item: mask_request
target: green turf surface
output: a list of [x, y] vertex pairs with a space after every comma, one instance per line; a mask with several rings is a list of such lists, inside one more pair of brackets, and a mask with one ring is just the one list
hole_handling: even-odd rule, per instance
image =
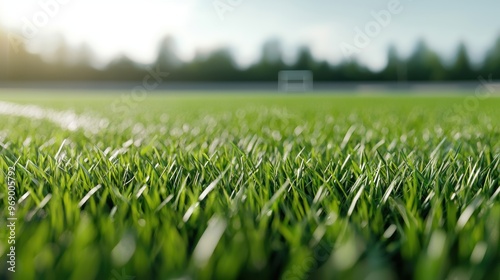
[[[3, 186], [0, 194], [1, 252], [0, 278], [33, 279], [124, 279], [125, 274], [136, 279], [322, 279], [499, 279], [500, 272], [500, 98], [410, 96], [282, 95], [170, 95], [150, 94], [146, 100], [131, 101], [129, 96], [106, 94], [71, 95], [3, 94], [0, 100], [18, 104], [31, 104], [57, 112], [71, 110], [78, 116], [89, 116], [85, 127], [73, 130], [61, 126], [55, 119], [0, 115], [0, 180]], [[5, 255], [9, 252], [6, 224], [9, 217], [7, 184], [15, 180], [16, 198], [16, 273], [8, 272]], [[86, 130], [87, 124], [103, 125], [108, 125], [94, 132]], [[13, 176], [9, 179], [9, 167], [16, 167]]]

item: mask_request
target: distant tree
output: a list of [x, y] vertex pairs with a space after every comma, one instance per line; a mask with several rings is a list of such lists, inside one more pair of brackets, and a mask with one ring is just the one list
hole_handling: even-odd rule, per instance
[[327, 61], [321, 61], [323, 62], [318, 62], [313, 69], [314, 79], [314, 80], [319, 81], [332, 81], [335, 79], [335, 75], [331, 66]]
[[7, 80], [8, 78], [8, 58], [9, 44], [7, 36], [7, 35], [0, 27], [0, 81]]
[[45, 49], [48, 54], [50, 51], [50, 63], [54, 63], [61, 67], [66, 66], [73, 63], [76, 63], [75, 58], [78, 55], [76, 51], [69, 47], [66, 41], [64, 36], [61, 34], [57, 34], [50, 39], [52, 47], [51, 49]]
[[228, 49], [219, 49], [209, 54], [208, 56], [198, 55], [192, 62], [185, 65], [180, 69], [179, 73], [175, 73], [173, 76], [174, 78], [178, 77], [182, 80], [218, 81], [236, 81], [241, 79], [239, 75], [240, 71], [236, 66], [231, 53]]
[[282, 48], [280, 41], [276, 39], [272, 39], [263, 43], [262, 50], [260, 60], [256, 63], [252, 65], [247, 69], [243, 71], [242, 76], [245, 80], [258, 81], [275, 81], [277, 78], [278, 72], [288, 67], [283, 62]]
[[[9, 76], [9, 80], [21, 81], [30, 80], [37, 80], [54, 79], [58, 77], [52, 77], [48, 74], [52, 72], [47, 70], [47, 68], [50, 67], [47, 62], [43, 61], [39, 55], [27, 51], [24, 47], [24, 44], [16, 51], [10, 51], [8, 54]], [[63, 73], [65, 69], [62, 69], [57, 72], [59, 73]]]
[[487, 76], [491, 75], [495, 79], [500, 79], [500, 37], [499, 37], [492, 48], [488, 51], [485, 57], [483, 69], [483, 74]]
[[131, 59], [127, 56], [123, 55], [113, 60], [107, 67], [103, 74], [103, 80], [120, 81], [138, 81], [143, 79], [147, 72]]
[[409, 80], [418, 81], [443, 80], [446, 76], [446, 71], [438, 55], [429, 48], [424, 41], [420, 40], [417, 44], [416, 48], [414, 52], [406, 62], [408, 71], [407, 70]]
[[175, 51], [175, 43], [172, 37], [167, 36], [163, 38], [160, 42], [158, 49], [158, 54], [156, 60], [156, 64], [164, 71], [169, 71], [176, 68], [180, 67], [182, 63], [178, 57]]
[[455, 60], [455, 61], [450, 70], [449, 78], [453, 80], [466, 80], [475, 79], [475, 74], [472, 68], [467, 51], [465, 44], [460, 43]]
[[281, 42], [274, 38], [263, 43], [260, 59], [246, 69], [239, 68], [228, 49], [220, 49], [211, 53], [197, 54], [194, 59], [188, 62], [182, 62], [176, 54], [174, 40], [170, 37], [164, 37], [159, 44], [156, 61], [150, 65], [141, 65], [125, 56], [118, 57], [102, 69], [94, 69], [94, 58], [89, 46], [84, 44], [78, 49], [72, 49], [68, 47], [63, 37], [59, 37], [57, 46], [54, 50], [55, 59], [44, 61], [40, 55], [27, 51], [22, 40], [17, 39], [13, 43], [6, 33], [0, 30], [0, 80], [102, 80], [133, 81], [142, 80], [147, 72], [147, 68], [159, 66], [163, 72], [170, 72], [169, 80], [196, 81], [276, 81], [278, 72], [286, 69], [311, 70], [318, 81], [366, 81], [375, 80], [392, 81], [396, 80], [425, 81], [450, 79], [457, 80], [475, 79], [480, 73], [484, 76], [493, 75], [497, 80], [500, 76], [500, 38], [487, 53], [481, 69], [473, 69], [467, 50], [463, 43], [459, 45], [455, 59], [450, 66], [444, 67], [439, 56], [421, 40], [417, 44], [415, 49], [408, 59], [402, 59], [394, 46], [389, 46], [386, 66], [379, 72], [372, 71], [354, 59], [344, 61], [336, 65], [331, 65], [326, 61], [315, 60], [308, 47], [304, 46], [299, 49], [295, 63], [288, 65], [284, 62]]
[[262, 51], [261, 62], [264, 62], [268, 64], [282, 64], [283, 62], [282, 51], [282, 47], [281, 42], [277, 39], [270, 39], [263, 44]]
[[298, 70], [310, 70], [316, 67], [316, 63], [308, 47], [302, 46], [304, 47], [299, 48], [299, 49], [296, 61], [293, 65], [292, 68]]
[[370, 70], [358, 63], [357, 59], [351, 59], [341, 63], [333, 68], [333, 72], [335, 73], [334, 77], [336, 77], [335, 80], [342, 81], [354, 81], [373, 80], [373, 74]]
[[319, 81], [331, 81], [335, 79], [335, 74], [332, 68], [327, 61], [316, 61], [312, 55], [310, 49], [304, 46], [299, 49], [296, 61], [291, 67], [292, 69], [299, 70], [309, 70], [313, 72], [314, 80]]
[[396, 46], [391, 45], [388, 50], [387, 59], [387, 63], [384, 69], [380, 72], [378, 76], [380, 80], [391, 81], [406, 81], [406, 62], [400, 58], [395, 47]]

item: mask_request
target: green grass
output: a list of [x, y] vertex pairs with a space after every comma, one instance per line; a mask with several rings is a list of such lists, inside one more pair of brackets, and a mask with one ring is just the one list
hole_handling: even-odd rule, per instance
[[[73, 109], [76, 113], [109, 120], [109, 125], [95, 134], [82, 130], [70, 131], [46, 120], [0, 115], [0, 180], [6, 183], [8, 167], [15, 166], [16, 198], [23, 200], [17, 205], [16, 274], [7, 272], [5, 258], [8, 249], [6, 229], [7, 210], [0, 213], [2, 269], [0, 278], [33, 279], [112, 279], [124, 273], [139, 279], [268, 279], [272, 278], [295, 279], [500, 279], [500, 97], [479, 100], [469, 97], [315, 95], [311, 96], [249, 95], [150, 95], [147, 100], [130, 104], [130, 109], [114, 113], [110, 106], [120, 97], [111, 95], [24, 95], [0, 95], [0, 100], [61, 110]], [[0, 209], [6, 209], [8, 201], [6, 184], [2, 183]]]

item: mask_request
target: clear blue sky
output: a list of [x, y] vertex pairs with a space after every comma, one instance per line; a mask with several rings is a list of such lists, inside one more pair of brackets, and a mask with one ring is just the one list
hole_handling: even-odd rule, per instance
[[[27, 40], [31, 50], [50, 56], [55, 47], [53, 43], [58, 33], [62, 33], [69, 44], [76, 47], [84, 43], [90, 45], [99, 62], [104, 63], [123, 53], [141, 62], [153, 61], [159, 40], [168, 33], [176, 39], [178, 52], [184, 60], [190, 59], [198, 52], [206, 52], [222, 46], [230, 47], [239, 63], [245, 65], [258, 58], [262, 44], [268, 38], [279, 38], [285, 48], [286, 57], [291, 60], [299, 46], [308, 44], [316, 58], [325, 59], [335, 63], [345, 58], [340, 46], [344, 43], [354, 45], [355, 28], [364, 29], [369, 22], [374, 20], [371, 12], [385, 10], [392, 0], [273, 0], [242, 0], [221, 18], [214, 7], [212, 0], [65, 0], [66, 4], [53, 8], [47, 24], [37, 25], [34, 18], [43, 9], [37, 0], [0, 0], [0, 24], [19, 35], [26, 29], [26, 19], [36, 26], [35, 36]], [[388, 25], [381, 28], [379, 33], [371, 38], [371, 42], [359, 50], [356, 56], [372, 68], [382, 67], [385, 63], [387, 47], [393, 42], [403, 55], [409, 54], [419, 38], [425, 39], [431, 47], [447, 58], [452, 58], [459, 41], [465, 42], [473, 59], [479, 61], [484, 53], [500, 35], [500, 0], [473, 1], [469, 0], [400, 0], [402, 11], [392, 15]], [[221, 0], [217, 3], [228, 3], [228, 0]], [[58, 0], [40, 0], [47, 2]]]

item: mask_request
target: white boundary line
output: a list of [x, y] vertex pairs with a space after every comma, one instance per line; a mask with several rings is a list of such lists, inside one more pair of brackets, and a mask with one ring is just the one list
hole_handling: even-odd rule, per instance
[[33, 119], [41, 120], [45, 119], [57, 125], [66, 130], [73, 131], [80, 129], [82, 129], [93, 134], [97, 134], [102, 129], [106, 128], [109, 124], [109, 120], [102, 118], [96, 118], [84, 115], [79, 115], [72, 111], [58, 111], [50, 109], [45, 109], [35, 105], [25, 105], [1, 101], [0, 102], [0, 115], [4, 115], [22, 117]]

